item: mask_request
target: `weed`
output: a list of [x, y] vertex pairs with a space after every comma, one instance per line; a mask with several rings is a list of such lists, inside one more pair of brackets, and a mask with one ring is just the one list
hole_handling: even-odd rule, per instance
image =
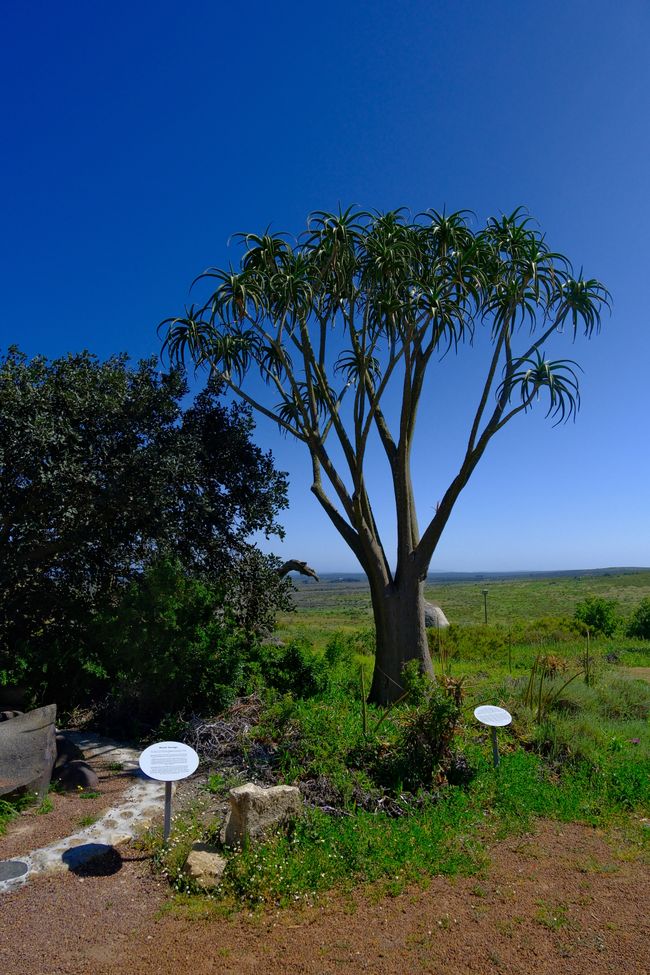
[[85, 828], [94, 825], [97, 821], [98, 817], [95, 815], [85, 815], [87, 816], [80, 817], [77, 821], [77, 825], [81, 828]]
[[225, 775], [221, 773], [212, 773], [209, 776], [205, 786], [206, 791], [214, 795], [224, 795], [231, 789], [242, 784], [242, 778], [235, 774], [229, 775]]
[[564, 662], [552, 655], [538, 654], [532, 666], [524, 697], [524, 704], [530, 708], [535, 710], [537, 723], [540, 723], [548, 711], [558, 700], [563, 692], [581, 672], [575, 674], [560, 683], [557, 679], [557, 675], [566, 668]]
[[567, 910], [566, 905], [560, 904], [552, 905], [542, 900], [537, 901], [538, 909], [535, 916], [535, 920], [540, 924], [550, 930], [557, 931], [564, 927], [568, 924]]
[[4, 834], [9, 823], [25, 809], [29, 807], [34, 801], [34, 797], [30, 795], [23, 795], [9, 800], [5, 799], [0, 799], [0, 836]]

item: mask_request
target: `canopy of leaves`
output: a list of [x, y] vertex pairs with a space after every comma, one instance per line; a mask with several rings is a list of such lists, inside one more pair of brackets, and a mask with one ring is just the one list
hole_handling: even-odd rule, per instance
[[620, 622], [617, 603], [613, 600], [608, 600], [601, 597], [589, 597], [577, 604], [574, 614], [574, 619], [588, 629], [592, 635], [598, 635], [613, 636]]
[[274, 467], [272, 457], [251, 443], [253, 425], [248, 407], [220, 403], [214, 382], [184, 411], [181, 404], [188, 391], [183, 371], [177, 368], [166, 374], [157, 373], [155, 359], [130, 368], [126, 355], [100, 362], [86, 351], [48, 362], [43, 356], [29, 360], [13, 347], [0, 361], [0, 675], [18, 677], [21, 667], [40, 670], [44, 688], [51, 684], [48, 674], [78, 669], [91, 616], [117, 602], [126, 586], [163, 555], [174, 555], [186, 572], [203, 575], [210, 583], [239, 594], [238, 620], [248, 629], [264, 624], [283, 593], [273, 563], [251, 550], [245, 539], [253, 531], [282, 534], [275, 516], [286, 504], [286, 480]]
[[640, 603], [633, 613], [630, 620], [627, 628], [627, 632], [629, 636], [646, 640], [650, 640], [650, 598], [644, 598]]
[[[315, 495], [368, 572], [378, 559], [385, 563], [364, 480], [364, 460], [371, 430], [375, 430], [387, 454], [395, 487], [399, 543], [398, 562], [413, 554], [420, 541], [413, 513], [408, 460], [420, 397], [429, 363], [439, 362], [446, 352], [472, 342], [479, 327], [487, 331], [493, 347], [459, 475], [452, 483], [415, 556], [420, 572], [424, 571], [455, 501], [491, 437], [510, 419], [544, 397], [548, 414], [558, 422], [574, 417], [579, 405], [577, 366], [571, 359], [549, 359], [544, 348], [554, 332], [591, 335], [599, 329], [601, 312], [610, 297], [601, 283], [574, 271], [569, 259], [549, 248], [544, 236], [522, 208], [473, 230], [467, 213], [423, 212], [414, 219], [405, 211], [365, 212], [353, 209], [311, 215], [305, 233], [294, 241], [284, 234], [240, 234], [243, 253], [238, 268], [210, 268], [201, 276], [212, 288], [208, 300], [163, 323], [166, 349], [172, 360], [207, 366], [243, 398], [308, 447], [313, 461]], [[385, 394], [392, 383], [401, 391], [398, 423], [392, 426], [384, 412]], [[260, 374], [269, 391], [245, 381], [250, 369]], [[333, 437], [344, 463], [335, 462], [328, 441]], [[387, 563], [380, 570], [386, 582], [393, 578]]]

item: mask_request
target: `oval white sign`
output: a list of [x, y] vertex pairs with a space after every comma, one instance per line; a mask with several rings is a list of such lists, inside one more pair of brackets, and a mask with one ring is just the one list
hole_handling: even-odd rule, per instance
[[197, 769], [199, 762], [198, 754], [189, 746], [183, 743], [166, 741], [153, 744], [146, 748], [140, 755], [139, 764], [142, 771], [151, 778], [161, 781], [169, 782], [179, 780], [189, 776]]
[[509, 712], [503, 708], [491, 705], [484, 705], [478, 707], [474, 710], [474, 714], [478, 721], [486, 725], [493, 727], [500, 727], [505, 726], [511, 723], [512, 718]]

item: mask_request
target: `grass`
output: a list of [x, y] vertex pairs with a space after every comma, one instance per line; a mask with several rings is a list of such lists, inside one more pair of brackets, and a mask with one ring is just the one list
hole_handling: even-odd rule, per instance
[[94, 815], [86, 815], [77, 819], [77, 826], [81, 828], [89, 827], [95, 824], [98, 820], [98, 816]]
[[561, 903], [557, 904], [552, 904], [540, 899], [537, 903], [538, 907], [535, 918], [537, 922], [549, 930], [554, 931], [560, 930], [568, 924], [567, 909], [566, 905]]
[[[278, 741], [278, 754], [285, 781], [326, 775], [349, 800], [343, 815], [335, 817], [317, 809], [310, 810], [289, 835], [276, 835], [263, 844], [228, 853], [229, 863], [215, 897], [221, 905], [259, 907], [310, 902], [331, 888], [350, 889], [361, 883], [379, 883], [384, 893], [393, 894], [432, 875], [478, 874], [486, 864], [489, 846], [495, 839], [528, 830], [537, 816], [604, 827], [623, 826], [639, 847], [649, 839], [638, 818], [650, 805], [650, 735], [647, 718], [650, 701], [650, 684], [622, 679], [612, 670], [602, 672], [594, 686], [571, 684], [571, 707], [558, 708], [559, 696], [542, 723], [535, 722], [535, 712], [524, 704], [526, 676], [505, 678], [500, 685], [493, 676], [473, 691], [455, 741], [476, 773], [466, 788], [443, 786], [426, 796], [406, 815], [395, 818], [354, 807], [354, 789], [370, 785], [367, 773], [350, 764], [350, 758], [363, 740], [361, 701], [336, 686], [315, 699], [297, 702], [284, 695], [269, 708], [258, 734]], [[177, 820], [169, 847], [165, 850], [159, 835], [147, 840], [160, 866], [178, 890], [191, 890], [181, 868], [194, 839], [215, 840], [216, 832], [206, 834], [197, 819]], [[492, 767], [489, 737], [470, 716], [475, 702], [484, 696], [484, 687], [489, 687], [491, 699], [507, 705], [515, 717], [512, 728], [500, 731], [501, 763], [497, 771]], [[399, 734], [400, 715], [385, 720], [375, 746], [385, 750]], [[221, 792], [226, 784], [223, 777], [213, 776], [210, 791]], [[558, 912], [549, 911], [539, 923], [553, 924]]]
[[4, 799], [0, 799], [0, 836], [4, 835], [8, 826], [20, 813], [24, 809], [32, 802], [26, 797], [21, 797], [17, 799], [8, 800]]
[[[332, 887], [349, 890], [361, 883], [381, 882], [385, 893], [398, 894], [407, 884], [424, 882], [432, 873], [451, 876], [479, 874], [486, 865], [489, 844], [496, 838], [528, 830], [536, 816], [601, 825], [619, 822], [628, 797], [625, 785], [622, 793], [613, 768], [603, 774], [579, 765], [559, 777], [550, 772], [540, 756], [520, 750], [504, 755], [498, 771], [493, 770], [486, 755], [480, 753], [478, 774], [468, 789], [448, 789], [437, 802], [425, 804], [416, 814], [395, 819], [370, 813], [334, 817], [315, 809], [307, 813], [290, 835], [277, 835], [264, 843], [230, 853], [228, 868], [215, 895], [220, 902], [260, 907], [310, 902]], [[186, 824], [180, 825], [168, 850], [150, 839], [160, 864], [178, 889], [188, 890], [181, 867], [192, 840], [199, 836], [196, 822], [193, 829]]]
[[48, 795], [44, 797], [44, 798], [36, 811], [38, 815], [45, 815], [53, 811], [54, 805], [52, 798]]
[[[326, 781], [344, 805], [339, 816], [311, 808], [288, 834], [273, 835], [264, 843], [228, 853], [228, 867], [210, 902], [225, 912], [245, 904], [249, 909], [309, 902], [331, 888], [349, 890], [361, 883], [374, 883], [386, 894], [396, 894], [411, 882], [424, 883], [433, 874], [481, 874], [492, 841], [530, 828], [537, 817], [623, 830], [630, 856], [645, 856], [650, 838], [640, 821], [650, 806], [650, 683], [635, 679], [629, 667], [650, 667], [650, 642], [617, 637], [591, 639], [589, 675], [584, 674], [586, 641], [562, 621], [587, 594], [615, 598], [630, 611], [650, 590], [650, 572], [610, 576], [490, 582], [490, 607], [503, 615], [488, 626], [470, 618], [483, 584], [467, 583], [443, 586], [436, 596], [451, 617], [468, 621], [430, 639], [436, 675], [449, 674], [462, 681], [465, 697], [453, 745], [474, 775], [464, 787], [442, 784], [433, 777], [426, 789], [406, 802], [408, 814], [395, 817], [361, 808], [359, 797], [381, 788], [400, 801], [405, 764], [387, 760], [406, 747], [417, 701], [408, 700], [388, 714], [362, 703], [361, 665], [367, 687], [373, 664], [367, 587], [359, 583], [300, 587], [298, 613], [282, 621], [279, 637], [315, 636], [315, 653], [327, 664], [328, 687], [309, 699], [270, 693], [256, 736], [273, 748], [283, 781]], [[176, 820], [170, 845], [164, 848], [159, 831], [144, 841], [175, 888], [197, 904], [181, 867], [194, 840], [216, 841], [218, 823], [207, 830], [192, 813]], [[513, 714], [512, 726], [499, 731], [501, 766], [492, 768], [489, 733], [473, 720], [473, 708], [480, 703], [501, 704]], [[540, 903], [537, 922], [553, 930], [567, 924], [562, 904]], [[216, 772], [208, 779], [207, 790], [222, 797], [235, 782]], [[377, 774], [392, 768], [394, 777], [378, 782]]]
[[[461, 582], [439, 582], [425, 587], [425, 598], [441, 605], [450, 622], [462, 626], [479, 626], [484, 619], [483, 589], [488, 589], [488, 619], [490, 624], [507, 629], [523, 620], [534, 621], [546, 617], [572, 617], [577, 603], [591, 596], [615, 600], [623, 617], [628, 618], [641, 600], [650, 595], [650, 571], [606, 574], [560, 575], [556, 577], [495, 579]], [[277, 634], [283, 641], [303, 637], [322, 649], [337, 630], [347, 634], [373, 625], [368, 583], [357, 581], [323, 581], [298, 582], [294, 596], [297, 612], [281, 614], [278, 619]]]

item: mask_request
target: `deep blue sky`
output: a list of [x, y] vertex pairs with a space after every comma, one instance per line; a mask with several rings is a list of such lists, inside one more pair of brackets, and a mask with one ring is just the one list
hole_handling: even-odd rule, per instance
[[[535, 214], [552, 245], [606, 283], [614, 295], [614, 312], [597, 340], [553, 350], [581, 360], [583, 406], [576, 423], [553, 429], [540, 414], [520, 418], [495, 440], [459, 502], [431, 566], [432, 570], [499, 570], [650, 564], [650, 453], [648, 445], [650, 334], [648, 319], [650, 104], [650, 8], [645, 0], [554, 0], [541, 4], [517, 0], [437, 0], [269, 4], [70, 2], [4, 2], [1, 16], [2, 206], [0, 349], [17, 342], [28, 354], [56, 355], [85, 347], [103, 357], [123, 349], [136, 358], [160, 351], [155, 327], [162, 318], [182, 310], [191, 280], [206, 266], [237, 258], [227, 239], [238, 230], [301, 230], [309, 210], [354, 202], [366, 207], [471, 208], [481, 220], [524, 203]], [[455, 362], [423, 412], [415, 471], [422, 523], [441, 495], [465, 434], [460, 422], [465, 405], [476, 399], [476, 352]], [[291, 477], [291, 507], [285, 518], [287, 541], [275, 551], [307, 560], [320, 571], [354, 568], [356, 564], [308, 492], [309, 468], [298, 445], [281, 438], [264, 422], [257, 433]], [[374, 473], [381, 521], [389, 527], [392, 515], [381, 468]]]

